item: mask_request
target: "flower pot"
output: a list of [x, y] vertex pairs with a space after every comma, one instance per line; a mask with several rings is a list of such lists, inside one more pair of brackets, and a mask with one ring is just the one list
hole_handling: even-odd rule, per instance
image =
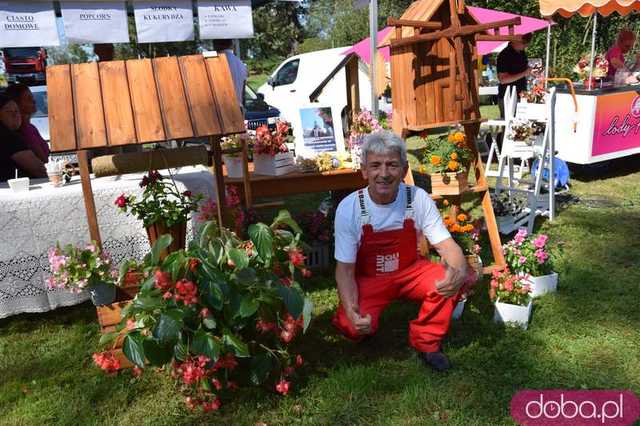
[[510, 303], [503, 303], [498, 300], [494, 304], [495, 308], [494, 317], [494, 322], [517, 325], [524, 329], [527, 329], [533, 306], [531, 301], [525, 306], [509, 304]]
[[243, 170], [242, 157], [238, 156], [223, 155], [222, 157], [226, 168], [228, 178], [243, 178]]
[[463, 299], [459, 300], [456, 306], [453, 311], [452, 315], [452, 319], [456, 320], [460, 318], [464, 310], [466, 299]]
[[164, 223], [158, 222], [150, 225], [146, 228], [150, 244], [152, 247], [161, 235], [168, 234], [172, 235], [172, 242], [168, 248], [161, 251], [160, 258], [162, 260], [169, 254], [175, 251], [186, 248], [186, 222], [180, 223], [170, 227], [166, 227]]
[[466, 172], [456, 172], [458, 173], [449, 172], [444, 174], [437, 173], [435, 174], [431, 174], [431, 193], [435, 195], [460, 195], [468, 189], [467, 174]]
[[528, 281], [531, 287], [531, 291], [530, 295], [533, 297], [541, 296], [547, 293], [552, 293], [557, 291], [558, 274], [554, 272], [553, 273], [546, 275], [534, 277], [535, 276], [528, 276]]
[[254, 173], [263, 175], [278, 176], [292, 172], [296, 170], [294, 158], [291, 152], [287, 152], [283, 153], [279, 153], [273, 156], [266, 154], [254, 154]]
[[[98, 321], [100, 325], [100, 330], [102, 334], [114, 332], [117, 325], [121, 322], [122, 316], [122, 310], [126, 308], [132, 301], [125, 301], [123, 302], [114, 303], [96, 307], [97, 311]], [[110, 349], [114, 355], [120, 362], [120, 369], [132, 368], [133, 364], [128, 360], [122, 351], [123, 343], [127, 330], [123, 329], [118, 335], [110, 347]]]
[[98, 306], [110, 304], [114, 302], [116, 294], [116, 288], [114, 285], [102, 282], [100, 282], [95, 285], [89, 287], [90, 298], [95, 306]]
[[478, 255], [472, 254], [474, 255], [466, 255], [467, 262], [472, 269], [477, 273], [478, 277], [482, 277], [482, 271], [483, 265], [482, 260], [479, 255]]
[[318, 272], [327, 270], [329, 268], [330, 258], [330, 244], [327, 242], [320, 242], [316, 241], [309, 245], [305, 250], [305, 266], [310, 270]]

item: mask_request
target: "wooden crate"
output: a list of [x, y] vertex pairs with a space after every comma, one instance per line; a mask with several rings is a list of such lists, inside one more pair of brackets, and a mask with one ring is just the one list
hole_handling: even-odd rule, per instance
[[297, 170], [295, 164], [293, 154], [289, 151], [284, 153], [279, 153], [274, 156], [263, 154], [254, 154], [254, 173], [262, 175], [277, 176], [283, 175]]
[[467, 174], [465, 173], [459, 172], [457, 173], [447, 173], [443, 174], [437, 173], [431, 175], [431, 193], [437, 195], [460, 195], [468, 189]]

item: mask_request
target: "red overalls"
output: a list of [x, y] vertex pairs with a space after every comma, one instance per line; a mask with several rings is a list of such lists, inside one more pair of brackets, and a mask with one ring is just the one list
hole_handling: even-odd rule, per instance
[[[432, 263], [425, 259], [418, 259], [417, 246], [417, 234], [414, 223], [411, 196], [411, 187], [407, 186], [407, 203], [404, 223], [402, 229], [374, 232], [366, 209], [363, 190], [358, 191], [362, 223], [362, 235], [356, 261], [356, 281], [358, 288], [358, 303], [361, 316], [371, 315], [372, 322], [372, 334], [378, 329], [379, 318], [386, 306], [398, 297], [420, 302], [421, 307], [417, 318], [409, 323], [409, 343], [419, 352], [434, 352], [440, 350], [440, 342], [448, 331], [452, 313], [460, 296], [445, 298], [437, 293], [435, 283], [444, 277], [445, 269], [442, 264]], [[332, 323], [350, 339], [358, 340], [363, 337], [357, 333], [340, 304]]]

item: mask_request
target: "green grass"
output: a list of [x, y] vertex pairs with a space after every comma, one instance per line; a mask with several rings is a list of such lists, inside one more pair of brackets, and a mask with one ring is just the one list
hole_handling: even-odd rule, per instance
[[269, 74], [253, 74], [248, 77], [247, 82], [251, 88], [257, 91], [259, 87], [265, 83], [269, 77]]
[[[98, 331], [94, 308], [87, 304], [43, 314], [20, 315], [0, 321], [0, 424], [15, 425], [50, 424], [154, 424], [171, 425], [213, 424], [254, 425], [261, 422], [271, 425], [307, 424], [312, 425], [423, 425], [427, 424], [486, 425], [513, 424], [509, 415], [509, 402], [516, 390], [528, 388], [629, 389], [640, 395], [640, 311], [638, 307], [640, 239], [640, 161], [637, 157], [614, 163], [609, 175], [573, 179], [572, 193], [579, 201], [563, 207], [555, 222], [541, 221], [537, 227], [565, 248], [556, 268], [560, 274], [559, 292], [536, 300], [531, 327], [526, 331], [498, 326], [491, 321], [493, 312], [484, 284], [472, 298], [461, 320], [454, 323], [444, 346], [455, 368], [444, 376], [425, 370], [407, 344], [407, 323], [417, 312], [416, 305], [395, 302], [383, 316], [380, 333], [367, 346], [350, 344], [335, 334], [329, 322], [338, 301], [331, 274], [314, 277], [306, 287], [315, 304], [315, 318], [309, 333], [299, 341], [294, 351], [300, 351], [306, 360], [302, 379], [296, 382], [292, 396], [279, 397], [263, 389], [244, 389], [217, 414], [189, 413], [175, 396], [175, 387], [168, 376], [149, 372], [138, 380], [125, 373], [112, 378], [104, 375], [92, 365], [91, 354], [97, 347]], [[291, 209], [314, 208], [321, 196], [311, 196], [288, 203]]]

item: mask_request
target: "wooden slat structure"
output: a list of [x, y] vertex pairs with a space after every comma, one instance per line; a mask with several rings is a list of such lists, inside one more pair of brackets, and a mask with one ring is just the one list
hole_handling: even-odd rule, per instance
[[[395, 27], [394, 35], [390, 42], [393, 115], [393, 130], [404, 137], [410, 132], [457, 125], [464, 127], [469, 147], [473, 154], [473, 159], [470, 167], [474, 174], [476, 183], [466, 193], [481, 197], [495, 264], [485, 269], [485, 273], [505, 265], [501, 244], [482, 163], [477, 152], [474, 141], [477, 136], [481, 119], [479, 108], [476, 61], [476, 40], [509, 41], [520, 39], [514, 33], [513, 28], [520, 23], [520, 18], [480, 25], [468, 11], [463, 0], [418, 0], [411, 4], [400, 19], [389, 18], [388, 24]], [[452, 203], [451, 214], [456, 214], [463, 199], [461, 195], [445, 196]], [[498, 28], [507, 26], [509, 35], [498, 35]]]
[[226, 135], [246, 132], [244, 121], [236, 95], [226, 56], [223, 54], [206, 58], [202, 55], [50, 66], [47, 70], [50, 133], [52, 152], [77, 151], [91, 238], [101, 244], [93, 198], [86, 151], [96, 148], [113, 147], [198, 137], [209, 137], [213, 147], [220, 224], [222, 222], [223, 190], [224, 186], [221, 159], [219, 153], [219, 137]]

